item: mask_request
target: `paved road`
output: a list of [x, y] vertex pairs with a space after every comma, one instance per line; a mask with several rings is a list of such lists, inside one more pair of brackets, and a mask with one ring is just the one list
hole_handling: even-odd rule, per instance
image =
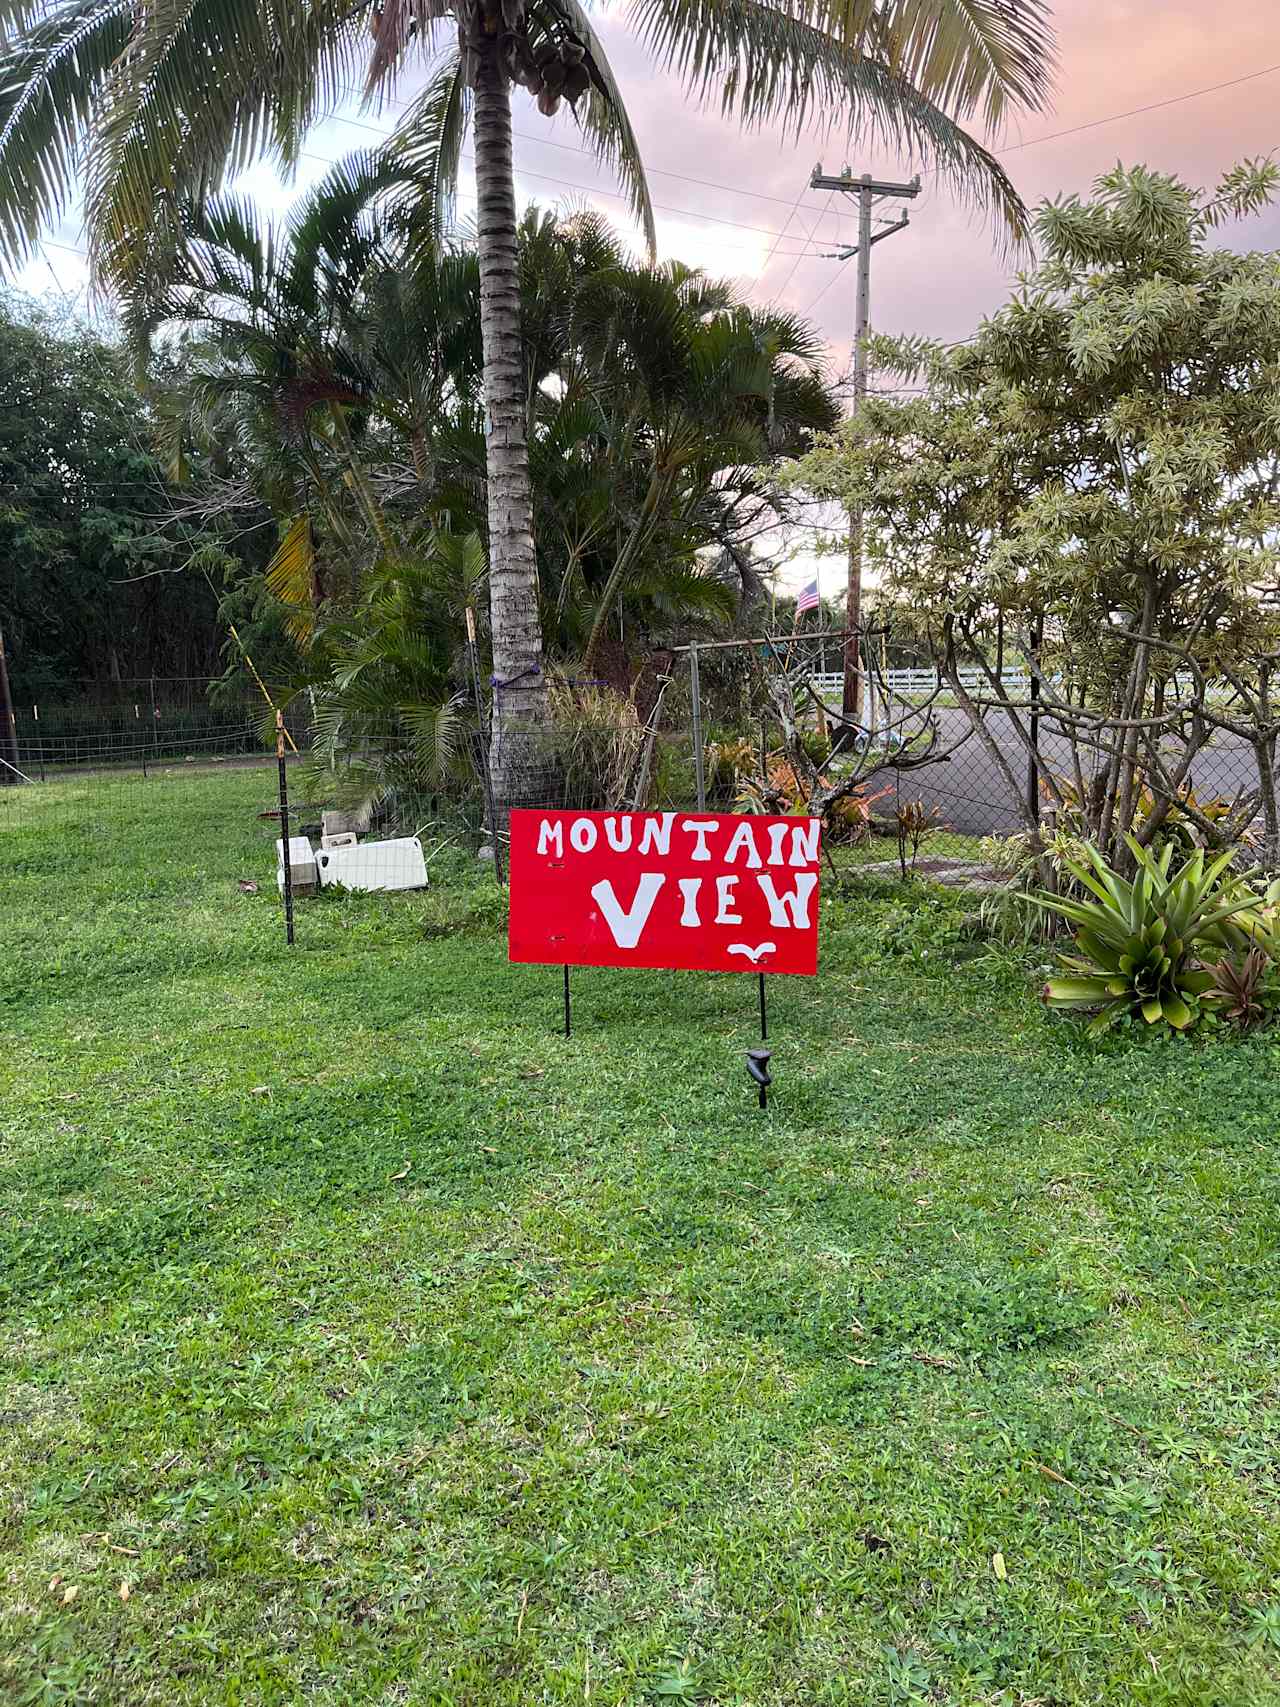
[[[993, 759], [972, 734], [951, 759], [901, 773], [899, 786], [902, 797], [924, 799], [927, 805], [937, 807], [945, 824], [960, 833], [985, 835], [1008, 832], [1021, 828], [1017, 809]], [[1222, 735], [1200, 756], [1191, 773], [1194, 786], [1200, 796], [1234, 795], [1239, 788], [1256, 786], [1256, 771], [1251, 750], [1236, 738]], [[987, 723], [1011, 769], [1024, 785], [1027, 771], [1026, 753], [1003, 714], [991, 713]], [[1042, 749], [1053, 768], [1069, 776], [1071, 767], [1069, 744], [1042, 727]], [[963, 711], [942, 709], [937, 713], [946, 744], [958, 738], [968, 725]]]

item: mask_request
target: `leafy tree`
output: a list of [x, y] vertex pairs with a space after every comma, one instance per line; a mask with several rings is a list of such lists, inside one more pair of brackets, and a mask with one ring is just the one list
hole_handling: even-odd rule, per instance
[[77, 322], [64, 305], [42, 304], [12, 295], [0, 300], [0, 383], [6, 403], [0, 425], [0, 624], [6, 635], [15, 704], [84, 698], [85, 693], [144, 678], [211, 676], [218, 668], [217, 597], [202, 575], [182, 572], [197, 562], [215, 578], [239, 561], [236, 549], [205, 521], [175, 519], [170, 513], [161, 463], [149, 448], [149, 406], [141, 408], [128, 361], [120, 345]]
[[[1146, 168], [1116, 169], [1097, 181], [1092, 198], [1047, 202], [1035, 216], [1044, 259], [1009, 302], [960, 347], [877, 340], [874, 354], [883, 367], [924, 383], [921, 396], [871, 399], [858, 419], [793, 464], [785, 478], [865, 508], [872, 556], [899, 624], [921, 633], [1034, 831], [1035, 811], [988, 724], [995, 707], [1036, 764], [1043, 791], [1079, 816], [1104, 848], [1123, 861], [1128, 829], [1146, 846], [1181, 814], [1212, 842], [1232, 839], [1261, 808], [1271, 861], [1280, 853], [1274, 760], [1280, 727], [1272, 681], [1280, 644], [1277, 582], [1280, 462], [1280, 263], [1273, 253], [1237, 254], [1212, 243], [1219, 226], [1271, 202], [1280, 173], [1269, 161], [1236, 167], [1210, 196]], [[1215, 731], [1232, 731], [1253, 745], [1260, 778], [1224, 819], [1207, 814], [1191, 792], [1192, 766]], [[1030, 717], [1046, 717], [1070, 748], [1072, 776], [1061, 779], [1035, 752]], [[1031, 668], [1039, 695], [1014, 697], [998, 665], [1012, 653]], [[987, 690], [966, 692], [958, 664], [980, 665]]]
[[[652, 217], [635, 141], [602, 47], [579, 0], [328, 0], [263, 8], [253, 0], [209, 0], [191, 9], [136, 8], [115, 0], [42, 1], [9, 11], [17, 23], [0, 82], [0, 244], [10, 257], [23, 255], [49, 215], [66, 206], [86, 163], [88, 215], [100, 271], [113, 283], [148, 277], [192, 197], [202, 199], [259, 154], [295, 162], [311, 124], [345, 94], [363, 62], [373, 95], [391, 84], [412, 56], [431, 55], [435, 74], [400, 126], [404, 147], [426, 177], [437, 228], [443, 230], [468, 122], [474, 143], [487, 431], [489, 587], [496, 672], [509, 683], [494, 747], [495, 782], [505, 795], [521, 726], [546, 715], [521, 341], [511, 116], [511, 86], [524, 86], [547, 115], [567, 98], [593, 150], [616, 166], [652, 242]], [[1048, 86], [1051, 44], [1043, 0], [899, 0], [845, 9], [814, 0], [782, 6], [747, 0], [642, 0], [634, 16], [660, 63], [674, 66], [700, 97], [718, 91], [723, 107], [747, 123], [828, 124], [836, 114], [908, 151], [927, 154], [972, 197], [1021, 230], [1022, 207], [1000, 166], [947, 115], [998, 121], [1008, 109], [1041, 105]]]

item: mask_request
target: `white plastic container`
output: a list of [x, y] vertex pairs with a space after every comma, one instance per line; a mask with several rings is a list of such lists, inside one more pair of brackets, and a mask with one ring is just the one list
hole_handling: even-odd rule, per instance
[[[291, 869], [291, 884], [293, 892], [297, 894], [316, 890], [318, 878], [316, 862], [309, 839], [304, 836], [290, 836], [289, 841], [289, 861]], [[284, 839], [277, 839], [277, 883], [282, 894], [284, 886]]]
[[320, 886], [338, 886], [361, 891], [407, 890], [425, 888], [428, 882], [425, 861], [420, 840], [413, 837], [373, 842], [347, 847], [323, 848], [316, 857]]

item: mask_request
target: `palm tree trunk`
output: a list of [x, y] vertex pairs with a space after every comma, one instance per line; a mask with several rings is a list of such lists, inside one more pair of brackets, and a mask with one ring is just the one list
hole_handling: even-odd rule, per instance
[[543, 664], [524, 387], [509, 85], [491, 41], [482, 48], [475, 82], [473, 116], [486, 426], [490, 571], [489, 576], [490, 618], [494, 679], [491, 773], [499, 810], [536, 798], [543, 779], [530, 751], [529, 733], [547, 719], [549, 702]]

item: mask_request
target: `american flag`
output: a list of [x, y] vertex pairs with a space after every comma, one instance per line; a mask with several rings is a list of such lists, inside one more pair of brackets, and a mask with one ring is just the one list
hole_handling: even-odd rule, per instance
[[796, 601], [796, 612], [797, 616], [805, 612], [819, 607], [820, 602], [817, 578], [800, 591]]

